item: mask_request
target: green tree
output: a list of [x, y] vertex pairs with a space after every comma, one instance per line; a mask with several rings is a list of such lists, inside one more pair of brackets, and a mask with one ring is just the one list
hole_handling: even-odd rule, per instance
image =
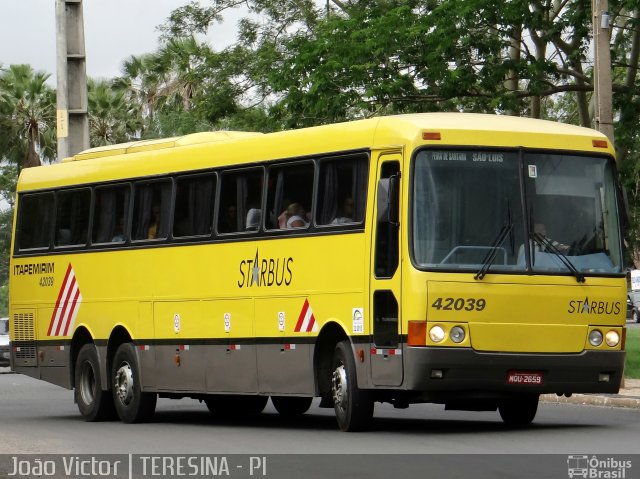
[[41, 166], [42, 160], [47, 161], [55, 159], [56, 151], [55, 135], [51, 133], [55, 131], [55, 91], [46, 84], [50, 75], [43, 72], [36, 72], [28, 65], [12, 65], [0, 71], [0, 102], [5, 105], [0, 109], [3, 113], [3, 125], [6, 129], [1, 136], [0, 143], [5, 158], [21, 167]]
[[110, 144], [126, 142], [141, 129], [141, 119], [139, 115], [139, 109], [127, 101], [125, 90], [113, 88], [111, 82], [89, 79], [88, 84], [89, 128], [91, 146], [102, 146]]
[[[515, 0], [498, 5], [491, 0], [332, 0], [321, 4], [307, 0], [247, 0], [250, 15], [240, 21], [238, 43], [209, 57], [205, 79], [215, 77], [218, 85], [227, 85], [227, 96], [237, 108], [223, 111], [224, 120], [214, 114], [208, 117], [218, 124], [233, 124], [233, 117], [253, 118], [251, 108], [265, 113], [268, 129], [299, 127], [383, 114], [441, 110], [491, 112], [545, 118], [589, 126], [593, 125], [593, 61], [590, 51], [592, 36], [590, 5], [582, 0]], [[640, 5], [637, 0], [611, 0], [613, 91], [617, 151], [624, 183], [629, 187], [634, 225], [628, 241], [635, 246], [640, 228], [640, 142], [637, 124], [640, 105], [638, 74], [640, 51]], [[225, 10], [239, 5], [235, 0], [209, 0], [176, 9], [162, 28], [165, 39], [203, 34], [223, 17]], [[217, 96], [211, 93], [204, 95], [203, 106]]]
[[56, 148], [55, 129], [55, 93], [46, 83], [49, 75], [43, 72], [35, 72], [29, 65], [12, 65], [0, 70], [0, 314], [6, 314], [8, 289], [7, 285], [13, 213], [13, 206], [19, 169], [41, 165], [42, 161], [48, 162], [55, 159]]

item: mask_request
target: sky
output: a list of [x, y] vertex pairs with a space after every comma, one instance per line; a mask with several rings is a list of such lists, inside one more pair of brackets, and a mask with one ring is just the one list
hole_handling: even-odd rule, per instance
[[[173, 9], [186, 4], [189, 0], [83, 0], [87, 75], [94, 78], [111, 78], [120, 74], [123, 61], [131, 56], [156, 51], [159, 34], [156, 27], [163, 23]], [[55, 39], [55, 0], [0, 0], [0, 65], [5, 66], [18, 63], [28, 63], [37, 70], [42, 70], [51, 74], [51, 84], [55, 85], [56, 62]], [[226, 17], [224, 24], [214, 26], [207, 40], [217, 51], [234, 42], [237, 22], [242, 13], [236, 10]]]

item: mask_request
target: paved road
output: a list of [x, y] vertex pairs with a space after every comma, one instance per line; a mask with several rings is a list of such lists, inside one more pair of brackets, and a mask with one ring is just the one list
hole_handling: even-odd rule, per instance
[[102, 423], [86, 423], [79, 416], [70, 391], [20, 375], [0, 373], [0, 445], [3, 453], [61, 453], [65, 454], [128, 453], [204, 453], [208, 454], [341, 453], [362, 454], [403, 453], [437, 454], [441, 453], [472, 454], [506, 453], [513, 454], [547, 453], [560, 454], [592, 453], [607, 454], [637, 454], [640, 442], [640, 409], [615, 409], [559, 404], [541, 404], [535, 424], [523, 430], [506, 430], [496, 413], [478, 413], [446, 411], [440, 405], [415, 405], [406, 410], [396, 410], [386, 405], [376, 405], [376, 418], [371, 431], [357, 434], [342, 433], [337, 430], [332, 410], [320, 409], [315, 404], [307, 415], [294, 421], [284, 421], [269, 404], [262, 415], [254, 419], [238, 422], [212, 418], [204, 405], [192, 400], [160, 400], [154, 422], [149, 424], [127, 425], [118, 422]]

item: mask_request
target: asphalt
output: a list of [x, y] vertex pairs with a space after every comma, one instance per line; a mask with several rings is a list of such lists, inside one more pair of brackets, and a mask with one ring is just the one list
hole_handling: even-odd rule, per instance
[[[640, 379], [625, 379], [623, 385], [617, 394], [574, 394], [570, 397], [560, 396], [553, 394], [542, 395], [540, 399], [544, 402], [586, 405], [606, 407], [625, 408], [636, 408], [640, 409]], [[0, 367], [0, 374], [12, 374], [11, 370], [7, 367]]]

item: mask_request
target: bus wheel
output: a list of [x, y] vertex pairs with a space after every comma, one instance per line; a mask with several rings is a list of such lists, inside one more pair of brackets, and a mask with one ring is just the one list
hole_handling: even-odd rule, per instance
[[346, 340], [336, 345], [332, 363], [332, 375], [331, 379], [333, 403], [338, 425], [342, 431], [359, 431], [367, 428], [373, 415], [374, 403], [370, 391], [358, 389], [355, 366], [355, 362], [350, 342]]
[[80, 349], [75, 366], [75, 384], [74, 397], [80, 412], [86, 421], [99, 421], [111, 419], [114, 415], [114, 405], [110, 391], [101, 391], [101, 375], [98, 358], [97, 350], [94, 344], [86, 344]]
[[133, 344], [124, 342], [116, 351], [112, 366], [112, 391], [115, 408], [121, 420], [126, 423], [146, 422], [153, 416], [158, 396], [154, 393], [146, 393], [141, 391], [139, 369]]
[[292, 417], [299, 416], [307, 412], [311, 405], [313, 397], [274, 396], [272, 395], [271, 399], [274, 406], [280, 415], [287, 417]]
[[509, 426], [524, 426], [530, 424], [536, 416], [538, 405], [539, 395], [535, 394], [518, 397], [511, 400], [507, 400], [499, 404], [498, 409], [500, 415], [504, 423]]
[[222, 417], [231, 415], [236, 417], [246, 415], [259, 415], [264, 409], [268, 401], [268, 396], [240, 395], [214, 395], [206, 398], [204, 401], [211, 413], [216, 416]]

